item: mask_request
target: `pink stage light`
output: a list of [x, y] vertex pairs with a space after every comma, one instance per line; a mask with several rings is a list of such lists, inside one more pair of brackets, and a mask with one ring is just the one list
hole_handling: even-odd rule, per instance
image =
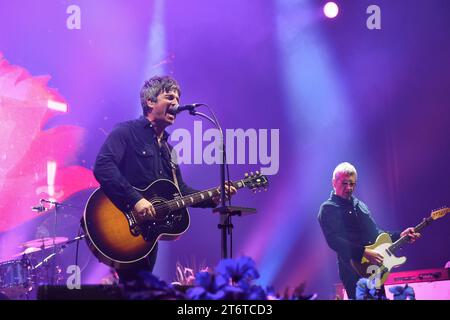
[[67, 112], [67, 104], [65, 104], [65, 103], [52, 100], [48, 100], [47, 103], [47, 107], [50, 109], [63, 112]]
[[55, 178], [56, 174], [57, 164], [55, 161], [47, 161], [47, 177], [48, 191], [48, 195], [52, 197], [50, 200], [55, 201], [53, 198], [55, 195]]
[[339, 8], [335, 2], [328, 2], [324, 5], [323, 10], [323, 11], [326, 17], [330, 18], [334, 18], [338, 15], [339, 11]]

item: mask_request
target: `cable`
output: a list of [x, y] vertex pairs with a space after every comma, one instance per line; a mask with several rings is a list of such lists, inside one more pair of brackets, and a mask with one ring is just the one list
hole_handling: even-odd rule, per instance
[[[75, 266], [79, 267], [78, 265], [78, 261], [79, 245], [80, 239], [77, 239], [76, 249], [75, 262]], [[81, 230], [82, 228], [81, 223], [78, 230], [77, 238], [79, 238], [81, 235]]]

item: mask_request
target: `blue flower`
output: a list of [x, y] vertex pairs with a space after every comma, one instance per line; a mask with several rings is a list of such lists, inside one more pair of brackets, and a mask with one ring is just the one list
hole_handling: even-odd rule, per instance
[[215, 300], [224, 299], [225, 295], [225, 291], [223, 289], [227, 286], [227, 281], [220, 275], [211, 274], [207, 272], [198, 272], [196, 275], [195, 284], [196, 286], [187, 290], [186, 295], [188, 299], [199, 300], [199, 299], [206, 300]]
[[404, 287], [400, 286], [396, 286], [389, 289], [389, 290], [392, 294], [393, 292], [394, 300], [415, 300], [415, 294], [414, 289], [406, 284]]
[[196, 275], [195, 284], [202, 287], [207, 290], [213, 292], [215, 292], [219, 290], [226, 285], [227, 285], [227, 281], [223, 276], [219, 275], [215, 275], [208, 272], [198, 272]]
[[241, 257], [237, 259], [225, 259], [221, 260], [215, 271], [222, 276], [229, 282], [245, 289], [249, 288], [252, 280], [259, 278], [259, 274], [256, 269], [255, 262], [249, 257]]
[[373, 282], [366, 278], [360, 278], [356, 285], [356, 300], [385, 300], [387, 299], [385, 295], [383, 290], [376, 289], [376, 288]]
[[[219, 262], [214, 273], [206, 272], [198, 272], [195, 276], [194, 286], [185, 291], [164, 282], [149, 272], [145, 272], [141, 273], [139, 279], [126, 284], [124, 288], [125, 297], [129, 299], [180, 299], [203, 300], [256, 300], [279, 299], [280, 297], [272, 287], [266, 291], [260, 286], [252, 284], [253, 280], [259, 278], [259, 274], [252, 259], [248, 257], [242, 257], [237, 259], [225, 259]], [[316, 295], [308, 296], [303, 295], [305, 285], [301, 284], [295, 291], [292, 297], [286, 297], [286, 299], [296, 300], [301, 299], [311, 299]]]
[[225, 259], [219, 262], [214, 274], [206, 272], [200, 272], [196, 274], [195, 287], [187, 290], [187, 299], [221, 299], [234, 300], [238, 299], [255, 300], [267, 300], [266, 292], [259, 286], [251, 285], [252, 280], [259, 277], [254, 261], [250, 258], [246, 257], [242, 257], [237, 259]]

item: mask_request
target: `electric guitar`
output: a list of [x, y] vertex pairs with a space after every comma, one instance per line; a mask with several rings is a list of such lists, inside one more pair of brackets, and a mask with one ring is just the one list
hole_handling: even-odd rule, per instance
[[[370, 277], [374, 279], [373, 277], [379, 278], [379, 285], [382, 285], [386, 281], [391, 270], [405, 263], [407, 259], [406, 257], [396, 257], [395, 254], [409, 239], [407, 235], [402, 237], [393, 243], [390, 236], [386, 233], [381, 233], [377, 238], [374, 244], [365, 247], [372, 250], [373, 250], [383, 256], [383, 262], [381, 266], [372, 265], [364, 256], [360, 262], [351, 260], [351, 264], [355, 271], [362, 277]], [[449, 206], [438, 210], [432, 211], [430, 216], [424, 220], [414, 228], [415, 232], [419, 232], [424, 228], [429, 225], [435, 220], [444, 216], [450, 212]]]
[[[138, 216], [132, 211], [128, 212], [123, 212], [116, 207], [103, 192], [101, 188], [96, 189], [88, 199], [82, 220], [82, 226], [84, 230], [89, 248], [100, 261], [115, 268], [124, 269], [131, 264], [140, 261], [150, 254], [158, 240], [174, 240], [180, 237], [188, 228], [190, 224], [190, 219], [187, 207], [206, 201], [221, 194], [218, 187], [183, 196], [178, 188], [171, 180], [161, 179], [155, 181], [144, 189], [135, 188], [146, 199], [151, 202], [156, 212], [154, 217], [148, 216], [144, 217]], [[247, 187], [254, 191], [268, 185], [267, 177], [257, 171], [256, 174], [246, 175], [244, 179], [231, 183], [237, 189]]]

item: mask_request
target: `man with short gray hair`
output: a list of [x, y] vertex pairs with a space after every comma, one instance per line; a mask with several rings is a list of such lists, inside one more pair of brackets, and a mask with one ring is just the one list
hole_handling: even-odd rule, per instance
[[[376, 224], [366, 204], [353, 196], [355, 190], [357, 179], [357, 172], [354, 166], [346, 161], [337, 165], [333, 172], [332, 182], [333, 190], [331, 193], [330, 198], [321, 205], [318, 216], [319, 222], [328, 245], [332, 249], [338, 254], [339, 275], [345, 287], [347, 294], [350, 299], [355, 299], [356, 289], [356, 284], [360, 277], [356, 271], [351, 267], [351, 261], [361, 261], [363, 256], [372, 264], [377, 265], [381, 265], [383, 261], [383, 257], [375, 251], [364, 247], [374, 243], [378, 235], [383, 232]], [[416, 240], [420, 235], [414, 232], [414, 228], [407, 228], [402, 233], [396, 232], [390, 234], [393, 241], [399, 240], [400, 236], [408, 235], [412, 241]]]

